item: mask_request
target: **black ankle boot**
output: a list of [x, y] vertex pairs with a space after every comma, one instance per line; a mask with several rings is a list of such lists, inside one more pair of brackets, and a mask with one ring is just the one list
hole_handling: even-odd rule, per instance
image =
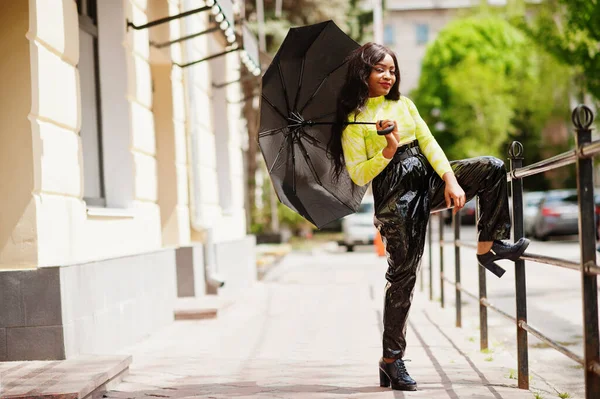
[[524, 253], [530, 242], [527, 238], [522, 238], [514, 244], [503, 241], [494, 240], [492, 247], [487, 253], [479, 255], [477, 257], [479, 264], [489, 270], [498, 277], [502, 277], [505, 271], [502, 267], [495, 263], [496, 260], [507, 259], [514, 261], [518, 260], [520, 256]]
[[410, 391], [417, 391], [417, 382], [411, 378], [407, 371], [403, 359], [397, 359], [391, 363], [386, 363], [382, 358], [379, 363], [380, 387], [389, 387], [391, 383], [391, 388], [395, 390]]

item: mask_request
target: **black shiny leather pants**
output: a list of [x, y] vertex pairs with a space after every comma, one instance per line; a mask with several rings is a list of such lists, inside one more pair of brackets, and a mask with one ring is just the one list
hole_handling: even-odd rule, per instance
[[[383, 358], [403, 358], [406, 346], [406, 334], [407, 320], [413, 296], [417, 274], [424, 249], [427, 228], [431, 210], [446, 209], [444, 193], [445, 183], [432, 168], [424, 155], [420, 152], [401, 161], [393, 160], [372, 182], [375, 207], [375, 225], [380, 232], [386, 248], [388, 265], [384, 307]], [[509, 238], [511, 225], [508, 205], [506, 171], [502, 161], [493, 157], [479, 157], [451, 162], [453, 170], [460, 185], [466, 193], [467, 201], [478, 195], [479, 201], [478, 241], [486, 241]]]

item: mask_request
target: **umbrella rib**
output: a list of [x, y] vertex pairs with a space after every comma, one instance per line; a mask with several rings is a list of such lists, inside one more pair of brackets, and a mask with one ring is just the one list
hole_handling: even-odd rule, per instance
[[322, 150], [326, 152], [328, 152], [328, 151], [324, 143], [318, 139], [316, 137], [312, 136], [305, 131], [303, 129], [304, 135], [300, 137], [302, 137], [308, 140], [314, 145]]
[[278, 133], [282, 131], [287, 128], [294, 128], [298, 126], [300, 126], [300, 124], [292, 124], [290, 125], [278, 128], [267, 130], [263, 132], [260, 132], [258, 136], [260, 138], [267, 136], [273, 135]]
[[[274, 167], [278, 160], [280, 155], [282, 152], [284, 148], [284, 146], [288, 140], [290, 136], [292, 136], [294, 132], [295, 132], [301, 127], [296, 127], [296, 128], [290, 131], [289, 134], [285, 135], [284, 141], [282, 143], [279, 149], [275, 159], [273, 163], [269, 169], [269, 173], [271, 173]], [[293, 142], [292, 140], [292, 144], [293, 146]]]
[[329, 116], [333, 116], [337, 113], [335, 112], [331, 112], [331, 113], [317, 117], [311, 119], [313, 120], [318, 120]]
[[280, 132], [286, 128], [287, 126], [286, 127], [282, 127], [274, 129], [267, 130], [258, 134], [259, 139], [260, 138], [271, 135], [276, 134]]
[[301, 114], [305, 109], [312, 101], [316, 96], [321, 88], [329, 77], [332, 74], [347, 63], [347, 61], [344, 61], [344, 62], [334, 69], [326, 76], [323, 79], [315, 91], [307, 101], [305, 105], [301, 108], [300, 113]]
[[270, 168], [269, 169], [269, 174], [271, 174], [273, 169], [275, 166], [284, 148], [284, 147], [288, 140], [289, 135], [286, 135], [282, 143], [274, 160]]
[[277, 113], [287, 122], [288, 122], [288, 118], [269, 100], [263, 92], [262, 97]]
[[277, 64], [279, 75], [283, 90], [286, 103], [287, 111], [289, 116], [290, 109], [288, 97], [287, 90], [283, 76], [283, 72], [281, 68], [281, 64], [279, 59], [277, 62]]
[[304, 69], [305, 68], [306, 54], [303, 55], [302, 61], [301, 68], [296, 95], [295, 97], [293, 110], [296, 110], [296, 108], [298, 104], [299, 96], [303, 81]]
[[330, 190], [324, 185], [322, 183], [315, 170], [311, 160], [303, 143], [299, 140], [299, 144], [302, 149], [302, 153], [314, 177], [318, 184], [330, 194], [343, 205], [347, 207], [352, 213], [354, 210], [337, 196], [337, 195]]
[[294, 139], [293, 134], [296, 132], [292, 133], [292, 138], [290, 142], [291, 151], [292, 155], [292, 190], [294, 194], [297, 194], [296, 189], [296, 169], [295, 154]]
[[304, 145], [301, 140], [298, 140], [299, 145], [301, 149], [301, 152], [315, 180], [316, 180], [319, 185], [323, 186], [323, 185], [320, 179], [317, 174], [313, 164]]

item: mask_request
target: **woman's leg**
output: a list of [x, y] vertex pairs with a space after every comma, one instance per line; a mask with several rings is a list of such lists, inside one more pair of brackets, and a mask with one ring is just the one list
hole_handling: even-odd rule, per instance
[[[479, 157], [450, 162], [458, 182], [465, 192], [468, 201], [477, 195], [479, 199], [479, 219], [477, 223], [478, 233], [478, 241], [482, 242], [506, 239], [510, 238], [511, 221], [509, 212], [506, 173], [504, 163], [499, 159], [492, 157]], [[446, 208], [444, 193], [445, 183], [435, 172], [431, 178], [431, 209], [436, 210]]]
[[385, 287], [383, 321], [383, 357], [387, 359], [398, 359], [403, 357], [406, 347], [406, 334], [408, 314], [412, 303], [416, 280], [424, 248], [429, 211], [420, 213], [413, 219], [405, 219], [403, 223], [391, 223], [384, 218], [378, 219], [382, 224], [380, 231], [385, 244], [388, 258], [388, 270], [386, 274], [387, 283]]
[[[529, 244], [529, 240], [522, 238], [514, 244], [500, 240], [510, 238], [511, 223], [508, 204], [506, 170], [502, 161], [493, 157], [479, 157], [451, 162], [452, 167], [459, 183], [465, 192], [467, 200], [471, 200], [476, 194], [479, 198], [478, 245], [477, 257], [479, 264], [487, 269], [498, 277], [502, 276], [505, 270], [497, 264], [495, 260], [506, 259], [516, 261], [524, 252]], [[431, 177], [431, 209], [442, 209], [446, 207], [444, 196], [445, 183], [435, 172]]]
[[406, 334], [407, 320], [413, 296], [417, 273], [425, 245], [426, 230], [430, 211], [430, 206], [428, 178], [430, 174], [430, 167], [423, 157], [413, 157], [401, 163], [391, 164], [372, 182], [375, 202], [375, 225], [379, 230], [386, 247], [388, 266], [386, 277], [383, 322], [384, 327], [383, 338], [383, 359], [401, 359], [404, 355], [406, 344]]

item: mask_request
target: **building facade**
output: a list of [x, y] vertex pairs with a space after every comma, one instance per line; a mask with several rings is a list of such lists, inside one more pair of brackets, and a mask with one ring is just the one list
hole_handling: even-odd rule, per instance
[[[438, 34], [449, 22], [481, 4], [481, 0], [387, 0], [385, 7], [383, 40], [385, 45], [389, 46], [397, 55], [402, 79], [401, 92], [408, 95], [411, 90], [415, 89], [418, 85], [422, 61], [426, 51], [427, 44], [435, 40]], [[507, 0], [486, 0], [490, 6], [503, 6], [507, 5]], [[539, 3], [539, 0], [531, 0], [527, 3]]]
[[401, 76], [401, 92], [406, 95], [418, 86], [422, 60], [425, 54], [427, 44], [434, 41], [441, 29], [463, 11], [479, 4], [480, 0], [388, 0], [386, 4], [386, 11], [384, 17], [384, 29], [383, 36], [384, 44], [388, 46], [397, 54]]
[[[176, 296], [235, 295], [256, 280], [254, 238], [246, 234], [243, 153], [248, 135], [241, 115], [240, 62], [242, 30], [234, 25], [236, 5], [229, 1], [155, 0], [25, 0], [0, 3], [0, 78], [4, 90], [0, 98], [0, 347], [0, 360], [63, 359], [85, 353], [109, 353], [133, 342], [172, 321]], [[197, 11], [148, 28], [144, 24], [193, 10]]]

